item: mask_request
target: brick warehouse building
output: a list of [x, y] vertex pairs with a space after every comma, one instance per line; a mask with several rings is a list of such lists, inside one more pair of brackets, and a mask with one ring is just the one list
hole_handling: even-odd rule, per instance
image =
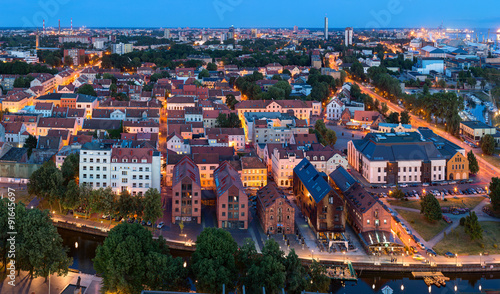
[[290, 234], [294, 232], [295, 210], [288, 199], [283, 195], [274, 182], [271, 182], [257, 192], [257, 214], [263, 229], [266, 233], [273, 234], [277, 233]]

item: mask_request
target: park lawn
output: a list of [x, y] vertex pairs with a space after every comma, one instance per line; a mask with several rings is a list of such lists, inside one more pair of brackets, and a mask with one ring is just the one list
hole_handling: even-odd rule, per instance
[[409, 223], [413, 230], [419, 233], [422, 238], [426, 241], [428, 241], [445, 229], [448, 225], [444, 220], [440, 220], [433, 223], [428, 222], [426, 218], [421, 214], [416, 212], [398, 209], [396, 209], [399, 215], [403, 218]]
[[[464, 226], [459, 226], [448, 234], [438, 243], [434, 246], [434, 250], [439, 254], [443, 254], [449, 251], [459, 255], [479, 255], [479, 253], [487, 252], [490, 254], [500, 254], [500, 248], [498, 247], [500, 244], [500, 222], [480, 222], [480, 224], [483, 229], [483, 239], [471, 241], [468, 235], [464, 231]], [[484, 248], [482, 248], [481, 244], [484, 244]], [[497, 248], [493, 247], [496, 243]], [[458, 238], [456, 234], [458, 231]]]
[[[484, 200], [484, 197], [480, 197], [473, 197], [451, 198], [447, 198], [446, 197], [447, 201], [443, 201], [439, 196], [438, 200], [441, 207], [449, 207], [454, 206], [461, 207], [465, 206], [471, 209], [475, 207]], [[401, 200], [388, 200], [388, 203], [392, 205], [416, 209], [420, 210], [421, 206], [420, 205], [420, 200], [411, 200], [407, 201]]]

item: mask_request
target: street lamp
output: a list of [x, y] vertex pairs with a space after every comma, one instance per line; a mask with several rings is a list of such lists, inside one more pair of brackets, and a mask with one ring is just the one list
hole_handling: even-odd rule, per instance
[[344, 252], [343, 250], [344, 262], [345, 264], [346, 262], [346, 258], [345, 260], [346, 254], [345, 250]]
[[480, 255], [480, 266], [482, 266], [482, 253], [478, 254]]
[[458, 268], [458, 254], [456, 254], [456, 265]]
[[313, 262], [313, 256], [314, 250], [311, 250], [311, 259]]

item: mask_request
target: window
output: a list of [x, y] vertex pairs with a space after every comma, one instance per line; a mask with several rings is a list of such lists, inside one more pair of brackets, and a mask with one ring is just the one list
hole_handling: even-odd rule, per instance
[[367, 224], [370, 224], [370, 220], [367, 220]]
[[127, 175], [127, 171], [122, 171], [122, 175], [126, 176]]
[[222, 204], [222, 208], [226, 208], [226, 205], [224, 204]]
[[128, 183], [128, 179], [126, 178], [122, 178], [122, 183]]
[[222, 216], [225, 216], [225, 212], [222, 212]]

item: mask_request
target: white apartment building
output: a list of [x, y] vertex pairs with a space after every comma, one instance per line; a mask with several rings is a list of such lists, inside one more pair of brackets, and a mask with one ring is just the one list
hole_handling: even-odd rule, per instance
[[364, 139], [348, 141], [348, 162], [354, 169], [361, 173], [364, 178], [370, 183], [374, 184], [419, 183], [427, 183], [446, 180], [446, 160], [440, 153], [431, 140], [426, 140], [417, 132], [409, 133], [368, 133]]
[[285, 146], [281, 145], [280, 147], [277, 147], [272, 150], [271, 162], [272, 166], [271, 172], [276, 183], [279, 187], [293, 187], [293, 170], [295, 167], [304, 157], [303, 151], [289, 146]]
[[117, 54], [121, 55], [129, 53], [133, 51], [133, 49], [132, 44], [129, 44], [120, 43], [116, 44], [112, 44], [111, 46], [111, 49], [113, 54]]
[[343, 111], [344, 111], [345, 107], [344, 103], [342, 102], [337, 98], [335, 98], [328, 104], [326, 110], [327, 120], [339, 120]]
[[115, 148], [97, 143], [85, 143], [80, 150], [80, 158], [79, 179], [81, 185], [88, 185], [94, 189], [111, 187], [116, 194], [127, 189], [133, 195], [143, 195], [149, 188], [155, 188], [160, 192], [161, 170], [161, 153], [151, 148]]
[[189, 141], [174, 133], [173, 133], [167, 137], [167, 149], [175, 152], [178, 154], [190, 154], [191, 152]]

